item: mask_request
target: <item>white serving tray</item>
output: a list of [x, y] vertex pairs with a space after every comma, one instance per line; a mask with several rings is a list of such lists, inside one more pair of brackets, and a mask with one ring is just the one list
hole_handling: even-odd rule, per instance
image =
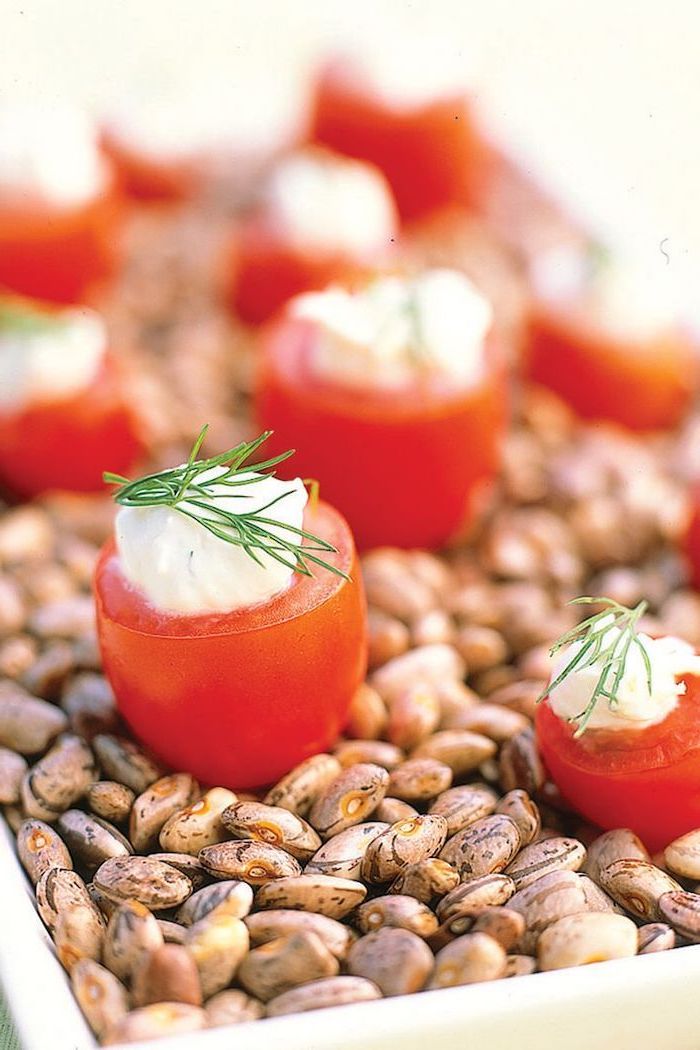
[[[700, 949], [699, 945], [637, 958], [346, 1007], [301, 1014], [129, 1046], [134, 1050], [287, 1050], [462, 1050], [480, 1047], [493, 1050], [696, 1050], [700, 1047]], [[13, 837], [0, 818], [0, 981], [25, 1050], [95, 1050], [95, 1043], [72, 996], [65, 973], [55, 957], [48, 936], [34, 908], [33, 895], [15, 855]]]

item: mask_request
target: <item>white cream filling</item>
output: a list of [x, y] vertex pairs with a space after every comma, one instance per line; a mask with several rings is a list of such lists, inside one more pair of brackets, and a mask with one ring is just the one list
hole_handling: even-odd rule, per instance
[[[678, 679], [685, 674], [700, 674], [700, 656], [696, 655], [693, 647], [683, 640], [670, 636], [654, 639], [641, 632], [638, 636], [648, 656], [651, 667], [651, 693], [648, 687], [647, 674], [644, 658], [636, 645], [630, 645], [618, 693], [618, 702], [611, 706], [605, 698], [598, 700], [588, 723], [588, 728], [615, 730], [642, 729], [663, 721], [674, 708], [685, 691], [685, 684]], [[602, 663], [597, 661], [589, 667], [573, 671], [550, 693], [548, 703], [557, 716], [566, 722], [583, 713], [589, 702], [602, 670]], [[580, 647], [580, 642], [558, 653], [551, 672], [552, 682], [562, 672]], [[619, 628], [611, 627], [604, 639], [604, 646], [611, 644], [620, 633]]]
[[61, 311], [55, 315], [46, 315], [46, 320], [39, 314], [36, 326], [31, 324], [31, 313], [28, 325], [3, 323], [3, 310], [0, 302], [0, 411], [17, 412], [35, 403], [62, 401], [87, 388], [95, 378], [102, 364], [107, 346], [107, 335], [104, 323], [98, 315], [84, 308]]
[[289, 156], [276, 167], [266, 188], [265, 205], [271, 223], [301, 249], [331, 253], [337, 252], [370, 259], [377, 253], [386, 253], [397, 234], [397, 218], [394, 202], [387, 182], [379, 171], [365, 163], [333, 155], [321, 150], [310, 149]]
[[389, 44], [384, 35], [377, 34], [374, 38], [364, 41], [361, 47], [342, 59], [341, 65], [355, 88], [379, 98], [384, 104], [395, 109], [416, 109], [444, 98], [464, 96], [474, 80], [474, 69], [472, 61], [452, 45], [448, 37], [397, 38], [395, 33]]
[[[115, 533], [121, 568], [127, 579], [142, 591], [153, 605], [166, 612], [178, 614], [226, 613], [266, 601], [289, 587], [294, 571], [262, 551], [256, 551], [260, 565], [241, 547], [217, 537], [204, 526], [179, 510], [165, 506], [140, 508], [121, 507], [116, 518]], [[301, 528], [307, 495], [301, 480], [286, 481], [252, 473], [238, 475], [240, 481], [257, 475], [259, 481], [232, 489], [225, 485], [211, 485], [212, 496], [205, 499], [216, 507], [236, 513], [259, 512], [261, 516], [275, 519], [281, 525], [269, 527], [270, 531], [287, 540], [299, 542], [297, 535], [284, 529], [284, 525]], [[210, 480], [225, 472], [226, 467], [218, 467], [202, 475], [201, 480]], [[185, 501], [182, 506], [186, 511], [190, 505]], [[274, 507], [265, 509], [275, 499]]]
[[99, 195], [106, 182], [106, 165], [100, 152], [96, 129], [86, 114], [64, 104], [0, 104], [0, 198], [36, 198], [59, 207], [79, 206]]
[[493, 319], [491, 305], [462, 273], [446, 269], [434, 269], [412, 279], [390, 276], [381, 277], [363, 290], [354, 292], [334, 287], [323, 292], [306, 294], [293, 301], [291, 308], [294, 315], [314, 323], [318, 330], [312, 357], [312, 368], [317, 375], [351, 387], [397, 388], [425, 375], [443, 376], [461, 386], [475, 382], [484, 370], [485, 340]]

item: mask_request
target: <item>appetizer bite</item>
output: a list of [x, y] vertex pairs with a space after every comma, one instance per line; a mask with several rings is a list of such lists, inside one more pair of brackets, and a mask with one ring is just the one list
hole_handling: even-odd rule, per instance
[[395, 194], [402, 220], [413, 220], [445, 205], [456, 204], [473, 204], [487, 153], [465, 86], [463, 71], [449, 54], [431, 55], [422, 47], [415, 55], [405, 54], [393, 44], [373, 60], [365, 51], [362, 56], [344, 56], [334, 59], [319, 73], [311, 131], [315, 140], [345, 154], [371, 162], [384, 172]]
[[320, 288], [344, 276], [364, 272], [390, 255], [398, 230], [395, 206], [389, 187], [381, 173], [370, 165], [341, 157], [323, 149], [309, 148], [287, 156], [273, 170], [255, 212], [244, 223], [235, 243], [227, 296], [232, 309], [244, 322], [254, 324], [265, 321], [293, 296], [305, 291]]
[[95, 587], [99, 638], [105, 672], [114, 689], [119, 708], [136, 735], [171, 766], [189, 771], [205, 782], [250, 788], [270, 783], [301, 760], [328, 746], [338, 733], [366, 668], [365, 603], [352, 535], [344, 519], [329, 505], [307, 496], [302, 480], [279, 481], [273, 469], [293, 454], [289, 452], [251, 465], [269, 433], [208, 459], [197, 459], [207, 428], [202, 429], [186, 464], [132, 481], [109, 474], [104, 480], [117, 484], [115, 536], [103, 549], [96, 571]]
[[0, 297], [0, 487], [19, 497], [29, 498], [53, 489], [95, 493], [103, 488], [102, 469], [105, 456], [124, 470], [131, 469], [144, 451], [139, 422], [129, 403], [125, 384], [109, 351], [106, 327], [98, 314], [86, 308], [61, 308], [14, 297]]
[[681, 421], [689, 409], [698, 386], [697, 346], [682, 324], [670, 294], [663, 288], [664, 275], [658, 272], [646, 274], [621, 266], [566, 254], [543, 259], [535, 269], [535, 298], [528, 323], [525, 351], [527, 377], [559, 394], [584, 419], [607, 420], [637, 431], [672, 428]]
[[81, 302], [92, 287], [112, 274], [117, 255], [116, 238], [119, 217], [119, 204], [111, 168], [101, 152], [96, 131], [84, 114], [63, 106], [0, 105], [0, 286], [34, 297], [64, 303]]
[[355, 291], [337, 287], [293, 299], [281, 320], [264, 335], [256, 411], [263, 426], [273, 428], [282, 442], [295, 435], [301, 468], [318, 478], [327, 497], [346, 514], [361, 548], [383, 545], [437, 547], [471, 522], [498, 470], [507, 413], [504, 373], [490, 335], [492, 308], [462, 273], [438, 268], [414, 277], [380, 276]]
[[600, 609], [566, 634], [551, 649], [555, 659], [550, 681], [542, 696], [536, 720], [539, 747], [550, 774], [565, 800], [587, 819], [605, 829], [629, 827], [639, 835], [652, 853], [682, 834], [700, 826], [700, 658], [691, 645], [675, 637], [652, 638], [638, 629], [647, 602], [628, 608], [608, 598], [576, 598], [575, 604], [592, 604]]

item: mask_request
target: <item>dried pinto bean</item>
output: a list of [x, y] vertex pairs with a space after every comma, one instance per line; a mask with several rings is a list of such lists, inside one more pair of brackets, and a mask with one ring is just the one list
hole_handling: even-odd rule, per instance
[[267, 1005], [266, 1016], [275, 1017], [354, 1003], [371, 1001], [381, 998], [381, 991], [373, 982], [360, 977], [344, 975], [311, 982], [286, 992], [270, 1001]]
[[232, 981], [249, 948], [249, 937], [247, 929], [243, 921], [230, 915], [216, 915], [209, 914], [187, 929], [185, 945], [192, 955], [199, 971], [202, 993], [206, 999], [227, 987]]
[[52, 827], [40, 820], [31, 819], [23, 822], [17, 831], [17, 846], [19, 858], [32, 883], [37, 884], [42, 875], [47, 871], [54, 868], [73, 868], [73, 863], [68, 850], [62, 840]]
[[575, 839], [560, 837], [553, 837], [524, 847], [506, 870], [514, 882], [517, 890], [521, 889], [553, 870], [564, 870], [579, 871], [585, 859], [586, 851], [582, 843]]
[[321, 840], [316, 832], [304, 819], [284, 808], [271, 806], [258, 802], [240, 801], [226, 808], [221, 815], [222, 822], [227, 829], [238, 838], [262, 842], [282, 849], [300, 861], [308, 861], [321, 845]]
[[475, 916], [485, 909], [505, 904], [515, 893], [515, 886], [511, 878], [506, 875], [493, 873], [475, 877], [459, 885], [445, 896], [437, 905], [437, 914], [439, 919], [444, 922], [458, 915], [463, 916], [468, 915]]
[[506, 965], [506, 953], [500, 944], [485, 933], [469, 933], [454, 940], [439, 951], [435, 958], [434, 972], [428, 987], [432, 989], [458, 986], [497, 979], [505, 975]]
[[652, 864], [641, 860], [623, 859], [614, 862], [602, 870], [599, 877], [602, 888], [629, 913], [645, 922], [652, 922], [665, 917], [659, 914], [658, 906], [660, 897], [667, 893], [681, 890], [679, 884], [666, 873]]
[[671, 872], [679, 877], [694, 880], [700, 880], [700, 829], [696, 829], [676, 839], [665, 848], [664, 855], [666, 865]]
[[104, 941], [103, 962], [115, 976], [123, 980], [130, 980], [148, 954], [163, 944], [163, 936], [156, 919], [146, 907], [137, 901], [129, 900], [119, 905], [109, 919]]
[[435, 684], [447, 679], [460, 680], [464, 677], [465, 663], [459, 654], [450, 644], [437, 644], [420, 646], [387, 662], [372, 675], [371, 683], [389, 706], [408, 687], [418, 681]]
[[[381, 737], [386, 726], [388, 718], [388, 713], [385, 705], [378, 692], [366, 683], [362, 683], [357, 689], [352, 699], [347, 722], [343, 730], [345, 736], [352, 739], [377, 739]], [[370, 611], [369, 620], [369, 636], [370, 650], [372, 647], [372, 622], [373, 616]], [[401, 631], [405, 632], [405, 628], [400, 624]], [[407, 646], [403, 646], [399, 651], [404, 651]], [[374, 654], [370, 653], [370, 664], [372, 659]], [[393, 651], [389, 656], [398, 655]]]
[[367, 849], [362, 864], [362, 878], [372, 883], [390, 882], [407, 866], [437, 854], [444, 844], [447, 833], [447, 822], [443, 817], [426, 814], [411, 819], [397, 822], [372, 840]]
[[14, 804], [18, 802], [20, 797], [20, 786], [27, 771], [27, 762], [19, 753], [0, 746], [0, 804]]
[[417, 746], [437, 728], [441, 714], [441, 705], [437, 690], [427, 682], [418, 681], [408, 686], [391, 702], [387, 731], [388, 740], [399, 748], [409, 750]]
[[334, 756], [326, 754], [318, 754], [306, 760], [285, 775], [267, 794], [263, 800], [265, 804], [285, 808], [303, 817], [307, 816], [313, 804], [343, 770], [340, 763]]
[[452, 782], [452, 770], [443, 763], [431, 758], [411, 758], [392, 771], [388, 786], [389, 793], [402, 801], [417, 802], [430, 800], [447, 790]]
[[299, 931], [259, 945], [249, 952], [239, 967], [237, 979], [247, 992], [264, 1003], [293, 988], [311, 981], [338, 975], [339, 962], [316, 934], [310, 931]]
[[488, 759], [494, 756], [497, 749], [494, 741], [482, 735], [465, 730], [442, 730], [425, 739], [413, 752], [412, 758], [428, 758], [442, 763], [450, 768], [454, 777], [460, 778], [472, 772]]
[[521, 789], [513, 789], [505, 794], [497, 803], [495, 811], [510, 817], [516, 824], [519, 830], [523, 847], [527, 846], [538, 838], [541, 828], [541, 819], [538, 807], [526, 792]]
[[197, 858], [186, 853], [151, 853], [150, 859], [158, 861], [173, 867], [187, 877], [192, 884], [193, 889], [198, 889], [209, 880], [209, 875]]
[[653, 923], [643, 925], [638, 928], [638, 954], [650, 954], [674, 948], [676, 944], [676, 936], [674, 930], [668, 925], [664, 923]]
[[209, 999], [204, 1008], [208, 1027], [216, 1027], [243, 1023], [260, 1019], [265, 1015], [265, 1008], [262, 1003], [238, 989], [227, 989], [218, 993]]
[[71, 729], [90, 742], [98, 734], [113, 733], [119, 729], [120, 721], [111, 687], [103, 675], [90, 672], [84, 672], [73, 677], [64, 688], [61, 700], [61, 706], [68, 716]]
[[326, 788], [313, 804], [309, 816], [310, 822], [323, 839], [327, 839], [351, 826], [362, 822], [369, 816], [386, 794], [390, 776], [384, 768], [368, 763], [361, 763], [350, 767], [339, 774]]
[[188, 1004], [160, 1002], [133, 1010], [108, 1029], [103, 1041], [103, 1045], [111, 1045], [152, 1040], [168, 1036], [177, 1036], [197, 1031], [206, 1027], [206, 1015], [203, 1009]]
[[101, 960], [105, 931], [104, 922], [92, 902], [68, 904], [58, 912], [53, 935], [58, 959], [68, 972], [82, 959]]
[[43, 751], [59, 734], [67, 729], [68, 723], [65, 713], [59, 708], [33, 696], [14, 682], [0, 682], [0, 745], [24, 755], [32, 755]]
[[347, 926], [336, 920], [320, 914], [284, 909], [272, 909], [247, 915], [244, 920], [249, 932], [251, 944], [256, 947], [262, 944], [303, 931], [315, 933], [338, 960], [344, 960], [355, 938], [353, 931]]
[[301, 869], [297, 860], [280, 848], [266, 843], [252, 840], [242, 840], [225, 842], [205, 847], [201, 852], [199, 858], [207, 872], [215, 878], [241, 880], [253, 886], [259, 886], [269, 882], [301, 874]]
[[347, 968], [351, 975], [365, 978], [377, 986], [385, 996], [403, 995], [421, 990], [425, 985], [433, 969], [433, 954], [423, 940], [415, 934], [405, 929], [384, 927], [359, 939], [352, 947], [348, 955]]
[[526, 923], [526, 932], [523, 938], [521, 949], [525, 953], [534, 952], [538, 938], [542, 931], [554, 922], [568, 915], [586, 911], [586, 899], [581, 881], [575, 873], [567, 871], [556, 871], [541, 877], [535, 882], [514, 894], [508, 902], [508, 907], [522, 914]]
[[341, 832], [325, 842], [315, 853], [304, 869], [305, 874], [318, 874], [331, 875], [349, 879], [360, 879], [363, 860], [370, 845], [378, 836], [390, 827], [388, 823], [376, 821], [356, 825]]
[[497, 906], [483, 911], [477, 915], [471, 928], [471, 932], [481, 932], [489, 935], [501, 945], [506, 952], [513, 950], [520, 941], [525, 931], [525, 920], [521, 914], [509, 908]]
[[368, 740], [354, 739], [339, 743], [336, 747], [334, 753], [343, 768], [362, 763], [370, 763], [380, 766], [389, 771], [395, 768], [405, 757], [403, 751], [391, 743], [379, 740]]
[[173, 907], [183, 902], [192, 893], [192, 883], [187, 877], [171, 866], [148, 857], [129, 856], [113, 858], [106, 861], [99, 867], [94, 876], [94, 884], [104, 894], [114, 900], [119, 901], [134, 899], [151, 909], [158, 910]]
[[646, 861], [650, 859], [648, 852], [636, 834], [629, 829], [616, 829], [603, 833], [591, 842], [588, 848], [584, 870], [596, 883], [600, 882], [601, 871], [617, 860], [628, 859]]
[[470, 784], [451, 788], [441, 793], [432, 804], [429, 813], [442, 816], [447, 820], [448, 836], [452, 836], [476, 821], [493, 813], [497, 803], [497, 796], [491, 788], [481, 784]]
[[132, 790], [117, 781], [97, 781], [91, 784], [86, 794], [86, 801], [92, 812], [103, 819], [113, 823], [120, 824], [127, 820], [136, 796]]
[[99, 1040], [114, 1026], [126, 1016], [129, 1008], [128, 994], [119, 980], [107, 969], [94, 960], [85, 958], [76, 963], [71, 970], [71, 984], [73, 992], [89, 1026]]
[[109, 778], [125, 785], [138, 795], [145, 791], [153, 782], [163, 775], [163, 771], [149, 756], [130, 740], [109, 734], [98, 734], [93, 741], [93, 746], [103, 773]]
[[544, 971], [582, 965], [593, 962], [632, 956], [637, 953], [637, 929], [634, 923], [627, 917], [610, 913], [593, 912], [563, 917], [544, 930], [538, 939], [537, 954], [539, 968]]
[[317, 913], [338, 919], [342, 918], [365, 899], [367, 890], [361, 883], [345, 879], [321, 875], [303, 875], [296, 877], [283, 878], [265, 884], [257, 892], [255, 903], [257, 909], [298, 909]]
[[537, 794], [544, 784], [545, 776], [532, 729], [527, 729], [508, 740], [502, 747], [500, 755], [500, 776], [503, 789], [509, 791], [519, 788], [531, 795]]
[[94, 872], [104, 861], [112, 857], [126, 856], [133, 852], [130, 842], [114, 827], [107, 822], [77, 809], [70, 809], [58, 818], [57, 827], [77, 864], [90, 873]]
[[679, 889], [663, 893], [658, 900], [657, 907], [659, 918], [669, 924], [680, 936], [693, 943], [700, 943], [700, 894], [683, 890]]
[[474, 876], [504, 871], [520, 849], [520, 835], [516, 824], [507, 816], [495, 814], [477, 821], [448, 840], [440, 854], [440, 859], [445, 860], [456, 868], [462, 881]]
[[223, 812], [237, 801], [237, 796], [230, 790], [220, 787], [214, 787], [208, 791], [199, 799], [170, 816], [165, 822], [159, 833], [159, 844], [164, 851], [197, 855], [202, 848], [225, 841], [229, 836], [221, 818]]
[[382, 801], [373, 814], [375, 821], [388, 824], [392, 824], [399, 820], [412, 818], [418, 815], [418, 811], [408, 803], [399, 799], [387, 796]]
[[198, 782], [189, 774], [181, 773], [163, 777], [156, 781], [137, 797], [131, 810], [129, 828], [129, 836], [135, 851], [141, 853], [148, 851], [157, 845], [159, 833], [167, 820], [195, 798], [199, 790]]
[[132, 1001], [136, 1007], [165, 1001], [187, 1003], [197, 1006], [202, 1004], [202, 993], [198, 969], [193, 957], [187, 948], [177, 944], [167, 943], [148, 951], [133, 975], [132, 986]]
[[390, 887], [389, 892], [395, 894], [402, 894], [409, 895], [424, 903], [429, 903], [436, 897], [441, 896], [449, 892], [459, 884], [460, 879], [458, 871], [451, 865], [445, 861], [437, 858], [429, 858], [416, 863], [410, 864], [401, 871]]
[[250, 911], [253, 901], [253, 893], [249, 885], [243, 882], [232, 880], [228, 880], [204, 887], [193, 894], [181, 905], [176, 914], [176, 921], [187, 927], [197, 922], [213, 910], [226, 904], [226, 913], [239, 918], [245, 917]]
[[389, 894], [361, 904], [354, 915], [354, 922], [362, 933], [367, 934], [384, 927], [395, 927], [407, 930], [423, 938], [427, 938], [437, 929], [438, 921], [434, 913], [424, 904], [413, 897], [406, 895]]
[[49, 931], [53, 933], [60, 912], [69, 906], [80, 905], [90, 906], [92, 901], [84, 882], [78, 874], [72, 870], [61, 868], [49, 868], [43, 874], [38, 881], [35, 888], [37, 907], [41, 917]]
[[97, 772], [92, 751], [81, 738], [73, 734], [63, 734], [49, 752], [35, 765], [28, 770], [22, 782], [20, 790], [23, 808], [28, 815], [49, 821], [54, 820], [83, 796], [97, 776]]

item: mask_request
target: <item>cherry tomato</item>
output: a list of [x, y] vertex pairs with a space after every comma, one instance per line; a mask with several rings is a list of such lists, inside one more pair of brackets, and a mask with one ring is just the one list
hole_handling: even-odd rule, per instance
[[101, 371], [88, 388], [62, 400], [33, 403], [16, 412], [0, 411], [0, 485], [18, 497], [29, 498], [50, 490], [96, 492], [103, 489], [102, 474], [106, 464], [116, 473], [129, 473], [144, 451], [138, 420], [128, 402], [122, 380], [113, 361], [108, 358]]
[[105, 152], [112, 160], [120, 187], [127, 196], [142, 202], [179, 202], [193, 197], [201, 184], [202, 174], [199, 164], [191, 158], [186, 159], [150, 156], [129, 145], [107, 129], [103, 133], [102, 142]]
[[267, 320], [295, 295], [308, 291], [321, 289], [332, 283], [360, 275], [367, 270], [367, 262], [351, 259], [344, 253], [322, 254], [292, 245], [280, 232], [273, 229], [262, 219], [257, 218], [244, 225], [234, 246], [227, 295], [231, 309], [247, 324], [259, 324]]
[[680, 422], [689, 409], [697, 387], [697, 359], [692, 340], [679, 329], [643, 343], [610, 335], [588, 319], [582, 309], [541, 302], [531, 312], [526, 340], [526, 373], [531, 380], [554, 391], [584, 419], [607, 420], [637, 431], [671, 428]]
[[676, 837], [700, 826], [700, 678], [690, 675], [683, 678], [687, 690], [671, 713], [659, 724], [640, 730], [615, 730], [587, 729], [578, 740], [574, 738], [574, 728], [556, 715], [546, 700], [540, 705], [536, 717], [536, 730], [540, 751], [549, 772], [564, 798], [585, 818], [603, 828], [629, 827], [637, 833], [652, 854], [663, 848]]
[[92, 288], [108, 279], [115, 270], [119, 255], [118, 239], [121, 215], [121, 201], [111, 180], [101, 194], [87, 203], [78, 206], [61, 208], [38, 201], [13, 202], [0, 200], [0, 285], [24, 295], [59, 303], [75, 303], [83, 301]]
[[257, 394], [257, 416], [263, 427], [274, 430], [270, 443], [279, 451], [293, 437], [297, 452], [295, 463], [302, 475], [319, 479], [322, 493], [348, 517], [360, 548], [389, 544], [403, 547], [440, 546], [473, 518], [497, 472], [507, 413], [504, 375], [490, 348], [488, 365], [480, 382], [464, 390], [434, 380], [418, 382], [399, 393], [369, 388], [358, 391], [316, 378], [309, 361], [317, 330], [311, 322], [287, 316], [270, 329], [263, 340], [261, 370]]
[[159, 612], [123, 577], [113, 541], [105, 545], [96, 572], [97, 622], [105, 671], [113, 687], [120, 710], [135, 734], [171, 767], [190, 771], [205, 783], [254, 788], [274, 781], [301, 760], [329, 747], [343, 725], [351, 699], [366, 671], [365, 606], [358, 562], [349, 526], [333, 508], [321, 502], [305, 514], [304, 527], [332, 543], [340, 553], [323, 556], [352, 575], [350, 582], [319, 567], [312, 578], [296, 575], [288, 589], [267, 602], [224, 615], [176, 615]]
[[393, 106], [367, 88], [346, 63], [339, 61], [330, 65], [322, 72], [317, 87], [311, 133], [315, 140], [348, 155], [372, 162], [384, 172], [395, 194], [403, 220], [412, 220], [440, 207], [453, 203], [472, 204], [480, 185], [486, 148], [476, 124], [468, 99], [458, 94], [433, 100], [413, 107]]

